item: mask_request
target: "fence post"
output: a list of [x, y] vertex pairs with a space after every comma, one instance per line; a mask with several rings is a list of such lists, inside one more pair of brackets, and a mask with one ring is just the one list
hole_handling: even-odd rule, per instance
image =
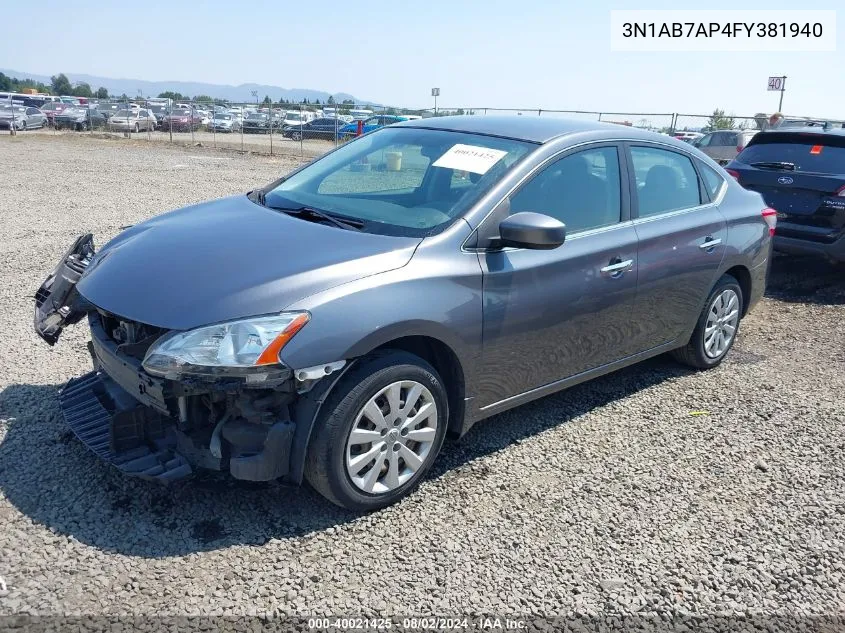
[[673, 112], [670, 127], [670, 135], [674, 135], [677, 123], [677, 118], [678, 114]]
[[270, 155], [273, 156], [273, 134], [274, 116], [274, 112], [272, 98], [268, 105], [269, 123], [270, 147]]
[[189, 126], [191, 133], [191, 144], [194, 145], [194, 118], [197, 114], [194, 101], [192, 100], [188, 103], [190, 104], [189, 121]]
[[244, 121], [246, 117], [246, 109], [244, 104], [241, 104], [241, 126], [240, 130], [241, 134], [241, 151], [244, 152]]

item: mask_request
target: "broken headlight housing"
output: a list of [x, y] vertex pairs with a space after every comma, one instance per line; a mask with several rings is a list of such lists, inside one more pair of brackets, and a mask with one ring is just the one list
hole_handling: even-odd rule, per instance
[[245, 377], [248, 382], [258, 382], [274, 371], [279, 369], [281, 348], [311, 319], [307, 312], [286, 312], [276, 315], [250, 318], [227, 322], [166, 334], [153, 343], [146, 353], [143, 363], [144, 369], [151, 374], [174, 380], [186, 375], [210, 377]]

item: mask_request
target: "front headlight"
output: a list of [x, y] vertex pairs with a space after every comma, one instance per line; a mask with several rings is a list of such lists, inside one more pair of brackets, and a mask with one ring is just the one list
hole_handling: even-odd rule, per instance
[[186, 331], [170, 333], [157, 340], [148, 350], [143, 361], [144, 369], [154, 375], [175, 379], [182, 375], [209, 376], [248, 376], [266, 373], [280, 364], [280, 350], [311, 318], [307, 312], [288, 312], [277, 315], [251, 318], [217, 324]]

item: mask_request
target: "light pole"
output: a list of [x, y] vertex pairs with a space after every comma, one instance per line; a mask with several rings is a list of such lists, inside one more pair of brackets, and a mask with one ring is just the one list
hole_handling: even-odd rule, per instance
[[437, 116], [437, 98], [440, 94], [440, 89], [438, 88], [432, 88], [431, 93], [431, 94], [434, 99], [434, 115]]

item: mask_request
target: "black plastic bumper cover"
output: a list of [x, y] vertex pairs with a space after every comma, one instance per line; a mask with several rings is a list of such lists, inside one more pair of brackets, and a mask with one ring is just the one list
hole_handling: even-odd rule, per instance
[[[192, 472], [191, 466], [183, 456], [173, 450], [175, 439], [172, 427], [162, 427], [160, 437], [156, 438], [144, 437], [144, 424], [137, 425], [138, 440], [133, 447], [122, 450], [116, 448], [126, 439], [127, 431], [126, 423], [132, 424], [133, 411], [142, 405], [132, 403], [130, 399], [121, 398], [121, 388], [98, 372], [92, 372], [82, 377], [70, 380], [60, 392], [59, 401], [64, 419], [76, 436], [99, 457], [129, 475], [162, 482], [170, 482], [189, 476]], [[114, 422], [120, 416], [124, 421], [124, 425], [119, 434]], [[133, 430], [130, 426], [129, 436]]]

